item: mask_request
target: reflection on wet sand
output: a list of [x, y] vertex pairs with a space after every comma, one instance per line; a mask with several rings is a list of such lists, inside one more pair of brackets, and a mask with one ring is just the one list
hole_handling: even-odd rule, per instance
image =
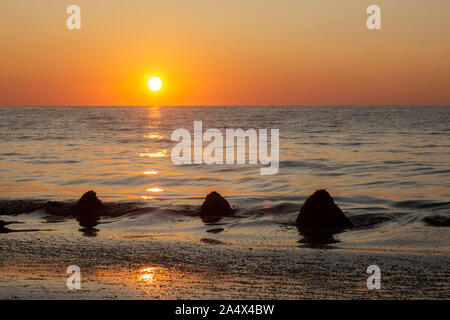
[[152, 283], [153, 281], [154, 276], [155, 272], [155, 268], [149, 267], [151, 268], [145, 268], [140, 270], [140, 274], [139, 278], [148, 283]]
[[99, 215], [93, 215], [85, 217], [81, 216], [77, 217], [77, 220], [79, 224], [82, 228], [78, 231], [82, 232], [83, 236], [90, 237], [96, 237], [98, 232], [101, 230], [95, 228], [93, 227], [97, 226], [100, 219]]
[[209, 225], [220, 225], [220, 223], [219, 223], [222, 218], [223, 217], [217, 216], [200, 216], [200, 217], [204, 224]]
[[[191, 289], [191, 284], [203, 281], [191, 273], [185, 273], [173, 268], [143, 266], [139, 267], [135, 266], [126, 268], [114, 266], [90, 266], [81, 268], [82, 276], [81, 290], [67, 290], [65, 283], [67, 279], [66, 269], [65, 265], [55, 264], [50, 265], [42, 264], [30, 264], [26, 266], [8, 265], [0, 265], [0, 299], [19, 297], [33, 299], [38, 299], [44, 296], [50, 297], [85, 299], [94, 298], [98, 299], [127, 298], [150, 299], [162, 299], [176, 296], [176, 291], [181, 289], [186, 295]], [[5, 280], [8, 284], [6, 290], [1, 286]], [[11, 283], [11, 279], [15, 280]]]
[[302, 238], [299, 242], [299, 243], [303, 243], [312, 248], [319, 247], [325, 245], [340, 242], [335, 239], [334, 238], [334, 233], [328, 232], [310, 232], [312, 231], [306, 229], [299, 226], [297, 226], [297, 229]]
[[20, 222], [15, 222], [17, 221], [11, 222], [7, 222], [0, 220], [0, 234], [4, 233], [21, 232], [27, 232], [46, 231], [52, 231], [49, 229], [30, 229], [14, 230], [7, 227], [6, 226], [6, 225], [13, 224], [22, 223]]

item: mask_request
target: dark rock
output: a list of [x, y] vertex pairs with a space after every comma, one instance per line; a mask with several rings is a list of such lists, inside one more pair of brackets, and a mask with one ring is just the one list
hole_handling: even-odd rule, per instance
[[94, 191], [88, 191], [79, 199], [75, 207], [74, 212], [77, 217], [77, 220], [81, 228], [79, 231], [83, 233], [84, 236], [92, 237], [96, 236], [99, 230], [93, 227], [97, 226], [100, 219], [100, 214], [104, 213], [106, 209], [102, 202], [98, 199]]
[[221, 241], [213, 239], [206, 238], [202, 238], [201, 240], [200, 238], [200, 241], [207, 244], [216, 245], [221, 245], [225, 244]]
[[439, 215], [431, 215], [433, 216], [428, 216], [424, 218], [423, 219], [424, 222], [431, 226], [442, 227], [449, 227], [450, 225], [450, 218], [449, 216]]
[[9, 229], [5, 227], [8, 223], [4, 222], [5, 221], [0, 220], [0, 233], [5, 233], [9, 232]]
[[222, 228], [213, 228], [215, 229], [210, 229], [205, 232], [207, 232], [216, 234], [221, 232], [225, 230]]
[[295, 224], [305, 232], [317, 233], [333, 233], [351, 227], [351, 223], [338, 206], [334, 203], [333, 199], [326, 190], [318, 190], [307, 198], [300, 211]]
[[207, 195], [207, 196], [201, 207], [200, 216], [207, 217], [211, 217], [228, 216], [234, 214], [234, 210], [230, 206], [227, 200], [222, 197], [219, 193], [214, 191]]
[[83, 216], [84, 215], [92, 215], [93, 213], [97, 213], [102, 210], [104, 209], [104, 205], [102, 203], [97, 197], [95, 192], [93, 191], [88, 191], [79, 199], [75, 207], [75, 214]]

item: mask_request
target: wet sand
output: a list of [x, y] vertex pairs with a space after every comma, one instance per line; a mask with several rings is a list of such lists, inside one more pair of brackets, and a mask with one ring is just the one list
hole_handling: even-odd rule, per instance
[[[206, 241], [207, 237], [191, 241], [171, 235], [157, 234], [152, 235], [112, 238], [74, 236], [69, 232], [42, 232], [30, 234], [18, 233], [1, 234], [0, 251], [0, 299], [361, 299], [450, 299], [449, 268], [450, 257], [447, 253], [428, 251], [420, 252], [356, 249], [346, 249], [331, 245], [320, 247], [275, 248], [230, 246], [225, 243]], [[365, 269], [373, 263], [381, 267], [381, 290], [367, 290], [366, 283], [368, 276]], [[81, 269], [81, 290], [69, 290], [66, 286], [66, 268], [70, 265], [78, 265]]]

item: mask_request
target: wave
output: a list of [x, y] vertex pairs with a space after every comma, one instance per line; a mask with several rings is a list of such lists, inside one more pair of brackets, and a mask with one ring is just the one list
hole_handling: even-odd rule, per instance
[[394, 220], [395, 216], [391, 214], [379, 214], [370, 213], [366, 214], [360, 214], [355, 216], [349, 217], [349, 219], [353, 225], [355, 227], [352, 229], [364, 229], [371, 228], [382, 223], [383, 223]]
[[[351, 196], [336, 196], [334, 197], [338, 204], [347, 207], [369, 210], [375, 209], [378, 210], [396, 209], [443, 210], [450, 209], [450, 201], [440, 201], [429, 199], [416, 199], [396, 201], [365, 195], [353, 195]], [[231, 196], [227, 197], [242, 207], [239, 209], [250, 214], [261, 213], [281, 214], [294, 211], [298, 211], [305, 197], [299, 196], [284, 196], [252, 197]], [[0, 198], [0, 214], [11, 215], [31, 212], [44, 206], [57, 203], [61, 206], [71, 206], [75, 204], [77, 200], [70, 200], [54, 201], [47, 199], [42, 199], [28, 198], [18, 199]], [[134, 207], [138, 209], [148, 206], [149, 201], [139, 200], [124, 200], [113, 202], [103, 202], [108, 206], [120, 212], [122, 210], [128, 211]], [[198, 201], [200, 206], [203, 197], [174, 198], [178, 204], [185, 199], [194, 200]], [[164, 207], [172, 202], [168, 198], [166, 202], [161, 202], [157, 205]], [[123, 180], [117, 180], [117, 183], [131, 183], [133, 179]], [[261, 203], [267, 203], [268, 207], [261, 209]], [[145, 182], [146, 177], [140, 177]], [[255, 203], [259, 204], [256, 208], [253, 204]], [[74, 182], [79, 183], [80, 179]], [[246, 179], [242, 178], [243, 182]]]
[[450, 209], [450, 202], [442, 202], [430, 200], [407, 200], [403, 201], [391, 202], [392, 207], [399, 208], [423, 209]]
[[[343, 210], [353, 224], [355, 230], [361, 230], [371, 228], [388, 223], [396, 223], [400, 225], [421, 221], [428, 226], [450, 226], [450, 218], [444, 211], [450, 206], [450, 202], [425, 201], [413, 200], [393, 202], [393, 210], [378, 206], [367, 206], [367, 200], [372, 197], [360, 197], [363, 201], [358, 201], [361, 205]], [[264, 218], [264, 223], [273, 222], [281, 225], [294, 226], [296, 217], [301, 206], [301, 201], [294, 201], [289, 197], [285, 201], [271, 202], [267, 201], [263, 206], [255, 206], [251, 203], [261, 203], [261, 200], [251, 199], [246, 203], [234, 198], [239, 205], [233, 207], [236, 211], [236, 215], [230, 218], [233, 224], [243, 224], [248, 225], [257, 224]], [[174, 205], [167, 203], [149, 204], [148, 202], [139, 200], [133, 201], [104, 202], [106, 210], [102, 213], [101, 218], [117, 218], [124, 217], [129, 218], [153, 215], [152, 222], [158, 215], [162, 218], [171, 216], [198, 217], [202, 199], [198, 198], [199, 205], [186, 204]], [[5, 199], [0, 201], [0, 215], [7, 216], [25, 215], [35, 213], [48, 217], [52, 217], [75, 218], [73, 210], [77, 200], [51, 201], [40, 199], [17, 199], [13, 200]], [[422, 209], [405, 212], [398, 212], [395, 208], [408, 209]], [[443, 209], [438, 214], [434, 212], [439, 209]], [[429, 209], [433, 210], [434, 214], [430, 215]], [[346, 198], [339, 198], [345, 202]]]
[[[181, 239], [213, 246], [302, 247], [317, 249], [328, 249], [368, 247], [379, 248], [413, 248], [417, 249], [442, 247], [446, 249], [450, 222], [450, 216], [442, 212], [430, 214], [430, 209], [420, 210], [396, 210], [364, 205], [350, 208], [342, 207], [344, 212], [354, 226], [333, 234], [320, 234], [317, 239], [301, 231], [295, 223], [302, 201], [291, 199], [255, 207], [255, 202], [261, 203], [261, 199], [248, 199], [247, 203], [232, 198], [233, 209], [237, 209], [235, 216], [206, 219], [199, 216], [202, 198], [195, 198], [195, 204], [185, 204], [173, 205], [169, 203], [136, 201], [102, 202], [106, 208], [99, 217], [79, 217], [72, 213], [77, 200], [51, 201], [30, 199], [12, 200], [0, 200], [0, 234], [27, 232], [47, 232], [51, 231], [72, 232], [78, 230], [83, 236], [90, 237], [102, 236], [106, 238], [143, 239], [153, 240], [158, 239]], [[47, 228], [50, 223], [52, 229]]]

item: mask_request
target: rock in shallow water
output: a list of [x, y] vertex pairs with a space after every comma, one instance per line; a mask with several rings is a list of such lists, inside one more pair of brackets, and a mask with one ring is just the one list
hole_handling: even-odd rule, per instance
[[230, 206], [227, 200], [222, 197], [219, 193], [214, 191], [207, 195], [207, 196], [201, 207], [200, 216], [207, 217], [229, 216], [234, 214], [234, 210]]
[[318, 190], [309, 196], [303, 205], [296, 220], [296, 224], [298, 227], [311, 232], [330, 232], [330, 233], [351, 227], [351, 223], [338, 206], [335, 204], [333, 199], [326, 190]]
[[423, 218], [423, 221], [427, 223], [427, 224], [431, 226], [444, 227], [449, 227], [450, 225], [450, 218], [449, 216], [439, 215], [433, 215], [431, 216], [430, 216]]
[[104, 206], [102, 202], [98, 199], [95, 192], [91, 190], [91, 191], [86, 192], [78, 201], [76, 205], [74, 210], [76, 215], [90, 215], [104, 209]]

